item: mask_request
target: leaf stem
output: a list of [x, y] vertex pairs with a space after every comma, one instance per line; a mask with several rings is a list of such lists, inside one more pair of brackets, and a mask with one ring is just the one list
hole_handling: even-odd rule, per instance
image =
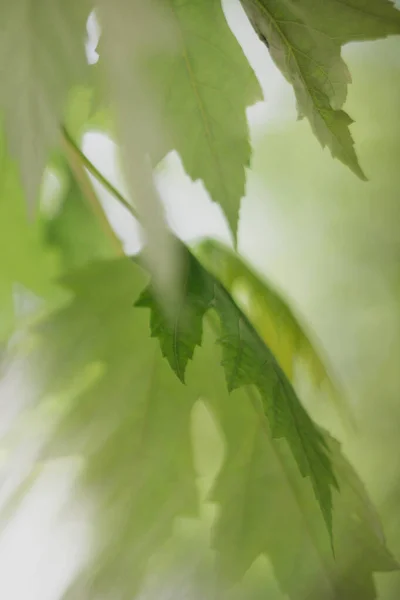
[[84, 168], [85, 164], [82, 159], [81, 153], [64, 128], [62, 140], [65, 151], [66, 158], [71, 170], [85, 197], [99, 221], [105, 233], [112, 243], [117, 254], [121, 256], [125, 255], [124, 249], [121, 241], [110, 224], [101, 204], [94, 190], [86, 169]]
[[92, 163], [80, 149], [70, 135], [64, 126], [62, 126], [62, 133], [66, 143], [85, 168], [111, 193], [113, 197], [121, 203], [135, 219], [139, 220], [139, 217], [133, 206], [130, 203]]

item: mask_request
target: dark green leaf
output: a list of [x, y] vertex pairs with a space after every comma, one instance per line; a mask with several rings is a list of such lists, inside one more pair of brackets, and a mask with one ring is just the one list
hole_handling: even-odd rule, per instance
[[220, 341], [223, 348], [223, 364], [225, 368], [228, 388], [230, 392], [243, 386], [254, 385], [261, 396], [264, 412], [270, 423], [273, 438], [286, 438], [303, 477], [310, 477], [311, 482], [329, 532], [332, 533], [332, 487], [337, 487], [337, 483], [330, 460], [328, 448], [322, 435], [301, 404], [292, 386], [269, 349], [263, 342], [245, 316], [234, 303], [230, 296], [220, 285], [216, 287], [216, 306], [221, 322], [222, 331]]
[[315, 385], [323, 387], [328, 391], [330, 399], [347, 425], [354, 420], [349, 407], [344, 400], [344, 394], [339, 388], [337, 381], [332, 377], [332, 368], [326, 359], [322, 360], [322, 346], [311, 328], [306, 326], [305, 320], [292, 308], [282, 292], [270, 281], [261, 278], [243, 261], [239, 255], [218, 242], [210, 239], [202, 242], [196, 247], [195, 252], [206, 269], [217, 277], [247, 316], [255, 329], [271, 351], [288, 379], [295, 385], [295, 375], [299, 366], [306, 367], [311, 379]]
[[196, 247], [195, 252], [201, 262], [211, 273], [217, 277], [236, 301], [242, 297], [243, 305], [246, 313], [254, 326], [273, 353], [289, 380], [293, 381], [295, 367], [297, 361], [303, 360], [308, 363], [314, 381], [318, 385], [325, 381], [333, 385], [317, 350], [305, 330], [298, 317], [284, 298], [282, 293], [277, 290], [273, 283], [262, 279], [243, 261], [239, 255], [220, 243], [210, 239], [202, 242]]
[[379, 519], [356, 473], [343, 455], [338, 443], [325, 433], [321, 433], [328, 448], [340, 489], [333, 492], [333, 532], [336, 556], [332, 555], [329, 538], [309, 480], [302, 478], [285, 440], [276, 440], [262, 414], [262, 408], [251, 404], [245, 390], [241, 389], [227, 395], [222, 375], [211, 367], [219, 358], [205, 335], [204, 358], [197, 378], [203, 383], [202, 395], [217, 418], [218, 424], [226, 439], [225, 460], [213, 489], [211, 499], [219, 504], [219, 511], [213, 534], [213, 544], [217, 551], [220, 577], [226, 581], [240, 581], [245, 573], [260, 554], [266, 554], [271, 562], [282, 591], [293, 600], [374, 600], [378, 597], [373, 575], [377, 571], [390, 571], [398, 567], [386, 547]]
[[[152, 323], [153, 334], [159, 338], [162, 350], [179, 377], [183, 379], [182, 369], [193, 354], [195, 344], [201, 341], [201, 321], [214, 296], [216, 309], [221, 322], [221, 334], [218, 340], [223, 348], [223, 365], [225, 369], [227, 386], [230, 392], [244, 386], [255, 385], [263, 401], [264, 412], [270, 422], [273, 436], [277, 438], [283, 437], [287, 440], [303, 476], [309, 476], [311, 481], [329, 532], [332, 532], [332, 516], [331, 487], [337, 485], [323, 437], [301, 404], [292, 386], [271, 352], [258, 335], [246, 317], [240, 310], [222, 285], [200, 265], [195, 257], [187, 258], [188, 271], [187, 278], [197, 284], [190, 286], [190, 293], [186, 297], [188, 305], [185, 311], [190, 311], [194, 320], [196, 334], [188, 344], [189, 334], [186, 326], [185, 335], [179, 335], [179, 329], [167, 325], [166, 331], [161, 330], [165, 323], [160, 317], [160, 312], [153, 309]], [[140, 301], [140, 305], [151, 306], [155, 303], [146, 291], [145, 299]]]
[[151, 335], [158, 338], [162, 352], [181, 381], [185, 381], [185, 372], [188, 361], [193, 358], [193, 354], [196, 346], [200, 346], [202, 341], [203, 318], [213, 299], [214, 295], [213, 283], [199, 264], [189, 253], [185, 253], [185, 260], [183, 280], [183, 288], [179, 305], [174, 311], [172, 317], [166, 314], [163, 307], [151, 287], [146, 288], [136, 303], [137, 307], [146, 307], [151, 309]]

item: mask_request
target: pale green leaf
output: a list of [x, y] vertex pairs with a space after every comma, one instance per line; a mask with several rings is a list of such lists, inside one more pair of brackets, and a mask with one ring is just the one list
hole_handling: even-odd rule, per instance
[[151, 309], [151, 336], [159, 339], [162, 352], [181, 381], [185, 382], [185, 372], [188, 361], [193, 358], [193, 354], [196, 346], [200, 346], [202, 341], [203, 317], [209, 308], [214, 297], [214, 286], [207, 274], [191, 254], [186, 252], [183, 279], [183, 290], [179, 305], [170, 319], [162, 305], [157, 301], [157, 297], [150, 286], [144, 290], [135, 305], [139, 307], [146, 307]]
[[241, 199], [245, 192], [246, 168], [250, 164], [251, 150], [246, 113], [246, 108], [263, 98], [258, 82], [239, 44], [228, 26], [219, 0], [170, 0], [163, 2], [158, 3], [165, 5], [178, 46], [176, 54], [161, 53], [151, 64], [155, 91], [164, 120], [168, 139], [163, 154], [174, 149], [180, 154], [185, 170], [193, 180], [201, 179], [214, 201], [220, 204], [227, 218], [234, 238], [236, 234]]
[[52, 150], [57, 146], [60, 126], [71, 88], [86, 79], [87, 65], [85, 52], [86, 24], [90, 11], [90, 4], [85, 0], [20, 0], [16, 2], [0, 1], [0, 68], [2, 75], [2, 83], [0, 93], [0, 106], [3, 111], [7, 136], [11, 152], [18, 162], [25, 192], [31, 210], [35, 206], [44, 169]]
[[[169, 536], [176, 517], [196, 514], [197, 500], [190, 436], [190, 414], [196, 398], [204, 398], [217, 416], [226, 441], [225, 461], [212, 497], [220, 506], [212, 543], [218, 551], [218, 571], [226, 582], [239, 579], [261, 552], [268, 554], [281, 586], [295, 600], [328, 598], [351, 600], [362, 589], [367, 600], [375, 598], [371, 571], [392, 569], [395, 565], [385, 548], [378, 521], [368, 505], [364, 492], [351, 471], [348, 477], [337, 455], [338, 445], [321, 433], [325, 447], [330, 449], [341, 476], [339, 483], [349, 487], [334, 496], [334, 503], [343, 501], [338, 530], [336, 511], [334, 515], [335, 550], [342, 553], [340, 559], [333, 560], [328, 536], [309, 480], [302, 478], [285, 440], [275, 440], [252, 388], [259, 381], [251, 365], [240, 381], [253, 384], [228, 393], [215, 332], [206, 327], [202, 348], [197, 348], [187, 370], [187, 385], [182, 385], [160, 353], [159, 343], [150, 337], [149, 313], [132, 305], [149, 282], [140, 268], [127, 259], [93, 264], [66, 278], [65, 284], [72, 297], [71, 302], [48, 317], [36, 330], [37, 344], [28, 362], [37, 383], [39, 399], [63, 393], [62, 419], [47, 453], [50, 457], [62, 451], [85, 458], [81, 482], [84, 495], [90, 495], [97, 510], [91, 560], [71, 587], [72, 598], [97, 598], [99, 593], [119, 597], [132, 596], [148, 563]], [[223, 322], [235, 323], [238, 309], [233, 305], [220, 311]], [[88, 368], [94, 369], [94, 376], [84, 387], [75, 385]], [[220, 305], [223, 288], [214, 280]], [[271, 395], [271, 399], [283, 401], [277, 389]], [[311, 447], [316, 434], [308, 429]], [[246, 352], [254, 346], [246, 337]]]
[[161, 355], [158, 342], [150, 338], [148, 311], [133, 308], [132, 304], [147, 283], [147, 278], [140, 268], [127, 259], [95, 263], [66, 278], [64, 283], [73, 297], [70, 303], [46, 319], [36, 331], [38, 343], [28, 363], [39, 385], [41, 398], [59, 393], [66, 389], [89, 367], [97, 367], [97, 375], [85, 389], [72, 395], [48, 451], [52, 455], [61, 451], [86, 458], [81, 483], [86, 494], [89, 490], [96, 491], [94, 501], [98, 519], [93, 542], [93, 554], [89, 563], [74, 587], [86, 598], [97, 598], [99, 592], [132, 594], [139, 583], [148, 560], [171, 533], [175, 517], [196, 514], [197, 496], [190, 438], [190, 414], [196, 395], [179, 381]]
[[300, 115], [308, 118], [314, 133], [323, 147], [328, 146], [332, 154], [348, 166], [361, 178], [365, 176], [358, 162], [349, 128], [353, 120], [341, 109], [346, 97], [350, 75], [341, 55], [341, 46], [352, 41], [372, 40], [400, 33], [400, 13], [389, 0], [327, 0], [323, 2], [304, 0], [294, 3], [289, 0], [240, 0], [256, 31], [262, 39], [267, 40], [271, 56], [284, 75], [294, 88]]

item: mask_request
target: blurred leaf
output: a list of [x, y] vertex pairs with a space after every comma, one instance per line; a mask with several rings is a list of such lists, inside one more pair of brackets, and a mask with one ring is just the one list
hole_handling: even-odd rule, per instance
[[117, 588], [122, 594], [133, 593], [140, 580], [148, 560], [170, 534], [176, 516], [196, 514], [197, 496], [190, 438], [190, 412], [196, 397], [191, 390], [181, 384], [161, 355], [158, 343], [150, 338], [148, 312], [133, 308], [132, 302], [142, 290], [147, 278], [128, 258], [117, 261], [95, 263], [66, 278], [64, 283], [74, 296], [71, 303], [49, 317], [37, 331], [38, 341], [36, 349], [29, 362], [34, 376], [40, 385], [40, 397], [61, 392], [90, 365], [99, 365], [98, 376], [90, 387], [72, 398], [56, 432], [50, 452], [64, 451], [86, 458], [82, 481], [85, 492], [94, 491], [94, 503], [98, 511], [92, 559], [76, 585], [85, 598], [97, 598], [97, 593]]
[[70, 95], [70, 100], [68, 104], [64, 120], [64, 125], [66, 129], [74, 139], [80, 140], [82, 135], [87, 127], [90, 116], [92, 112], [94, 100], [93, 99], [95, 92], [94, 88], [90, 86], [79, 86], [74, 89]]
[[[97, 369], [88, 385], [71, 394], [47, 452], [81, 455], [85, 458], [81, 482], [86, 499], [89, 493], [96, 509], [95, 534], [91, 559], [71, 588], [72, 597], [97, 598], [99, 593], [130, 597], [139, 584], [147, 564], [171, 534], [175, 517], [196, 515], [197, 499], [190, 435], [190, 414], [195, 401], [200, 397], [208, 401], [227, 440], [227, 454], [212, 498], [221, 505], [214, 535], [221, 575], [225, 583], [239, 579], [261, 552], [268, 553], [282, 588], [294, 599], [375, 599], [371, 571], [393, 569], [395, 565], [385, 548], [379, 524], [352, 470], [348, 476], [339, 456], [337, 443], [308, 425], [308, 418], [294, 394], [281, 382], [275, 391], [268, 380], [274, 360], [264, 345], [258, 350], [264, 359], [261, 371], [256, 372], [258, 357], [252, 365], [237, 364], [237, 382], [247, 387], [228, 393], [215, 333], [206, 328], [204, 339], [187, 368], [187, 385], [182, 384], [162, 357], [158, 343], [150, 337], [149, 313], [132, 306], [148, 282], [140, 268], [127, 259], [92, 264], [65, 278], [65, 285], [73, 296], [71, 302], [48, 317], [36, 330], [36, 345], [28, 363], [39, 389], [38, 398], [52, 397], [71, 389], [88, 367]], [[344, 490], [335, 495], [334, 531], [337, 562], [333, 559], [328, 536], [309, 478], [303, 479], [285, 441], [273, 439], [282, 432], [281, 411], [289, 399], [294, 412], [306, 424], [309, 440], [302, 441], [316, 452], [312, 457], [318, 464], [323, 447], [332, 451]], [[237, 324], [239, 311], [221, 287], [215, 282], [224, 332]], [[268, 406], [274, 431], [270, 432], [262, 407], [247, 384], [265, 385], [260, 397], [278, 400], [283, 406]], [[254, 346], [256, 334], [242, 316], [241, 323], [244, 355], [248, 356]], [[233, 372], [226, 355], [227, 337], [221, 338], [226, 371]], [[331, 480], [329, 462], [324, 477]], [[362, 588], [366, 596], [356, 596]], [[316, 435], [321, 447], [315, 447]], [[236, 345], [237, 335], [230, 336]]]
[[[399, 306], [400, 260], [399, 197], [400, 173], [398, 168], [400, 115], [398, 109], [400, 101], [400, 36], [378, 42], [347, 46], [344, 52], [355, 82], [350, 86], [347, 107], [356, 120], [355, 131], [360, 143], [360, 158], [371, 176], [366, 186], [319, 150], [305, 122], [272, 126], [255, 154], [254, 164], [268, 191], [254, 198], [250, 240], [245, 251], [261, 270], [278, 282], [300, 307], [322, 339], [334, 366], [346, 388], [357, 418], [358, 433], [344, 437], [344, 449], [365, 481], [383, 521], [390, 548], [400, 558], [399, 495], [396, 483], [400, 481], [397, 455], [400, 414], [399, 394], [400, 390], [400, 315]], [[376, 578], [380, 600], [398, 600], [400, 587], [400, 571]], [[329, 428], [331, 423], [318, 399], [318, 410]]]
[[60, 124], [62, 120], [70, 89], [87, 77], [87, 63], [85, 53], [86, 24], [90, 11], [90, 4], [84, 0], [70, 0], [66, 3], [61, 0], [23, 0], [16, 2], [1, 0], [0, 5], [0, 20], [2, 24], [0, 35], [0, 67], [2, 74], [2, 84], [0, 94], [0, 104], [4, 111], [7, 137], [12, 154], [18, 161], [25, 193], [31, 209], [35, 206], [43, 172], [51, 151], [57, 145]]
[[83, 197], [81, 190], [69, 168], [64, 164], [67, 178], [66, 192], [63, 198], [61, 208], [54, 217], [45, 221], [46, 238], [51, 247], [57, 250], [60, 254], [64, 272], [82, 266], [89, 261], [111, 258], [115, 255], [115, 248], [101, 227], [86, 198]]
[[157, 99], [150, 84], [149, 77], [143, 65], [160, 51], [167, 53], [172, 52], [175, 45], [165, 11], [153, 1], [144, 2], [124, 0], [97, 0], [98, 16], [102, 32], [101, 43], [101, 61], [107, 81], [107, 89], [115, 115], [117, 136], [120, 146], [122, 163], [131, 197], [146, 237], [146, 245], [143, 253], [146, 263], [153, 275], [155, 288], [169, 309], [177, 299], [180, 288], [179, 257], [177, 245], [167, 226], [163, 206], [153, 180], [151, 165], [148, 154], [163, 145], [163, 130], [160, 116], [156, 109]]
[[[55, 254], [48, 249], [43, 242], [43, 232], [39, 222], [29, 222], [26, 212], [23, 195], [16, 167], [11, 160], [6, 149], [4, 137], [0, 134], [0, 271], [0, 344], [12, 333], [18, 319], [17, 308], [18, 300], [21, 296], [21, 289], [32, 294], [36, 301], [31, 303], [32, 309], [45, 300], [55, 299], [60, 294], [53, 282], [58, 273], [58, 265]], [[19, 287], [20, 292], [15, 291]]]
[[271, 56], [286, 78], [294, 87], [300, 116], [307, 116], [313, 131], [323, 147], [328, 146], [332, 154], [348, 166], [361, 178], [365, 178], [355, 153], [349, 127], [353, 120], [340, 108], [346, 99], [347, 85], [351, 79], [346, 65], [341, 57], [341, 46], [352, 41], [372, 40], [400, 33], [400, 13], [389, 0], [328, 0], [322, 3], [314, 0], [303, 0], [294, 4], [288, 0], [240, 0], [257, 33], [268, 41]]
[[105, 90], [107, 83], [100, 65], [98, 63], [90, 65], [88, 70], [87, 85], [75, 87], [70, 94], [67, 109], [64, 120], [64, 126], [73, 139], [80, 141], [84, 133], [90, 130], [100, 130], [115, 138], [115, 125], [113, 121], [113, 115], [107, 97]]
[[170, 365], [181, 381], [185, 382], [185, 372], [188, 361], [193, 358], [193, 354], [196, 346], [200, 346], [202, 341], [203, 317], [209, 308], [214, 297], [214, 288], [213, 283], [199, 264], [189, 252], [185, 253], [186, 262], [185, 267], [183, 293], [180, 305], [170, 320], [166, 314], [150, 286], [144, 290], [136, 303], [136, 307], [146, 307], [151, 309], [151, 335], [158, 338], [163, 356], [167, 358]]
[[212, 499], [219, 504], [219, 516], [214, 530], [213, 543], [218, 552], [220, 578], [238, 582], [260, 553], [268, 554], [283, 592], [294, 600], [373, 600], [377, 598], [373, 576], [374, 571], [389, 571], [398, 567], [386, 548], [379, 520], [357, 475], [341, 453], [339, 444], [325, 433], [324, 439], [331, 452], [334, 468], [339, 482], [340, 492], [335, 491], [333, 497], [333, 529], [335, 556], [332, 555], [328, 536], [309, 481], [301, 477], [285, 440], [275, 440], [261, 412], [243, 400], [243, 391], [239, 390], [228, 397], [221, 379], [211, 367], [215, 359], [209, 346], [203, 369], [210, 375], [203, 377], [203, 397], [207, 398], [225, 436], [227, 445], [225, 461], [212, 493]]
[[[384, 448], [389, 441], [388, 428], [393, 428], [392, 444], [397, 444], [397, 417], [393, 420], [389, 415], [390, 407], [398, 406], [399, 385], [398, 354], [397, 350], [399, 325], [398, 295], [400, 244], [398, 188], [400, 184], [397, 156], [400, 150], [398, 134], [400, 121], [397, 109], [400, 101], [399, 68], [400, 36], [378, 42], [350, 46], [345, 51], [355, 82], [349, 89], [348, 107], [356, 116], [361, 158], [372, 178], [366, 186], [319, 149], [305, 121], [270, 128], [262, 143], [255, 151], [254, 165], [267, 190], [249, 201], [248, 208], [252, 216], [243, 249], [259, 271], [275, 281], [296, 304], [319, 336], [352, 405], [359, 427], [358, 440], [350, 440], [353, 448], [364, 438], [364, 451], [357, 451], [357, 465], [363, 464], [377, 498], [396, 477], [391, 450], [384, 459]], [[379, 468], [376, 461], [379, 455], [382, 461]], [[388, 471], [388, 464], [392, 464], [393, 470]], [[374, 120], [370, 115], [381, 115]]]
[[178, 50], [175, 54], [161, 53], [151, 64], [151, 72], [154, 77], [154, 90], [164, 118], [169, 143], [160, 156], [155, 155], [156, 162], [170, 150], [175, 150], [180, 154], [185, 170], [193, 180], [201, 179], [214, 201], [220, 204], [228, 220], [232, 233], [236, 237], [240, 203], [245, 191], [245, 167], [250, 165], [251, 149], [246, 114], [246, 108], [262, 98], [259, 84], [239, 44], [227, 24], [220, 1], [209, 0], [186, 2], [179, 0], [169, 0], [164, 3], [168, 8], [173, 34], [178, 44]]

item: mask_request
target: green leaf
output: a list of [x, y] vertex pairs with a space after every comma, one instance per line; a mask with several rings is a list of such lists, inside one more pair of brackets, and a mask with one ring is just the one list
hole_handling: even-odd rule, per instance
[[85, 52], [86, 24], [90, 11], [90, 4], [84, 0], [23, 0], [16, 2], [0, 1], [0, 20], [2, 24], [0, 35], [0, 69], [2, 73], [2, 84], [0, 94], [0, 107], [4, 110], [6, 132], [11, 153], [17, 159], [27, 200], [31, 209], [35, 206], [44, 169], [51, 152], [58, 144], [60, 122], [62, 121], [70, 89], [86, 79], [87, 65]]
[[310, 376], [316, 386], [324, 386], [338, 409], [340, 416], [346, 417], [346, 423], [353, 422], [353, 418], [335, 379], [331, 376], [332, 368], [326, 359], [322, 360], [323, 353], [321, 346], [315, 335], [305, 324], [284, 298], [282, 292], [277, 290], [272, 283], [260, 279], [238, 255], [222, 244], [211, 239], [199, 243], [194, 250], [201, 263], [221, 282], [244, 312], [256, 330], [273, 354], [289, 381], [295, 383], [296, 368], [300, 365], [307, 367]]
[[[187, 260], [188, 270], [187, 279], [197, 283], [190, 286], [190, 292], [187, 296], [187, 303], [191, 305], [192, 323], [196, 323], [194, 340], [189, 334], [187, 327], [183, 335], [177, 335], [176, 328], [167, 325], [167, 329], [163, 332], [161, 328], [165, 323], [160, 318], [158, 311], [152, 313], [152, 324], [153, 334], [159, 338], [162, 350], [179, 377], [183, 379], [183, 369], [193, 354], [195, 344], [201, 342], [201, 319], [213, 299], [221, 324], [221, 333], [217, 340], [223, 346], [223, 365], [225, 369], [227, 386], [230, 392], [244, 386], [255, 386], [263, 400], [264, 412], [270, 422], [273, 436], [286, 438], [295, 457], [302, 475], [310, 478], [329, 532], [332, 530], [332, 518], [331, 487], [337, 485], [323, 437], [301, 404], [290, 382], [278, 364], [274, 356], [258, 335], [244, 314], [233, 301], [225, 288], [192, 257]], [[145, 299], [138, 302], [147, 306], [154, 306], [154, 302], [146, 290]]]
[[258, 391], [262, 400], [264, 414], [268, 417], [273, 438], [285, 438], [289, 445], [303, 477], [309, 477], [329, 532], [332, 535], [332, 488], [337, 488], [337, 483], [330, 460], [328, 448], [322, 435], [301, 404], [292, 386], [269, 349], [262, 341], [250, 323], [222, 286], [216, 286], [216, 308], [220, 318], [222, 331], [220, 340], [223, 350], [223, 359], [229, 392], [245, 386], [254, 385]]
[[7, 151], [4, 137], [1, 131], [0, 136], [0, 255], [1, 259], [0, 274], [0, 344], [4, 342], [12, 333], [20, 317], [27, 316], [18, 312], [18, 306], [23, 295], [27, 293], [30, 298], [31, 312], [44, 305], [48, 301], [52, 301], [59, 297], [59, 290], [53, 282], [59, 271], [59, 266], [56, 254], [43, 244], [44, 238], [41, 223], [37, 221], [29, 222], [26, 211], [23, 194], [16, 167], [11, 160]]
[[245, 191], [246, 174], [244, 169], [250, 164], [251, 150], [246, 113], [246, 108], [262, 98], [259, 84], [239, 44], [227, 24], [220, 1], [211, 0], [195, 1], [170, 0], [164, 1], [178, 47], [175, 54], [161, 53], [150, 63], [154, 84], [154, 89], [165, 123], [168, 145], [163, 148], [161, 156], [153, 155], [156, 161], [173, 148], [180, 154], [185, 170], [193, 180], [201, 179], [214, 201], [220, 204], [228, 220], [232, 233], [236, 237], [240, 203]]
[[332, 154], [348, 166], [361, 178], [365, 176], [358, 162], [349, 128], [352, 120], [341, 108], [346, 98], [350, 75], [341, 55], [341, 46], [352, 41], [372, 40], [400, 33], [400, 13], [389, 0], [328, 0], [324, 3], [313, 0], [303, 0], [294, 4], [288, 0], [240, 0], [257, 33], [268, 42], [271, 56], [288, 81], [293, 85], [300, 115], [308, 118], [314, 133], [323, 147], [328, 146]]
[[374, 600], [378, 597], [373, 576], [375, 571], [389, 571], [399, 567], [387, 550], [379, 519], [356, 473], [341, 452], [339, 444], [328, 435], [323, 433], [325, 442], [330, 450], [334, 469], [339, 483], [340, 491], [333, 494], [333, 532], [336, 556], [332, 555], [328, 536], [309, 481], [301, 477], [285, 440], [275, 440], [259, 409], [255, 409], [246, 399], [244, 390], [239, 390], [230, 395], [226, 393], [222, 376], [211, 368], [217, 359], [210, 343], [204, 350], [203, 371], [198, 374], [203, 386], [202, 395], [218, 420], [218, 424], [226, 439], [225, 461], [215, 483], [210, 500], [218, 503], [218, 516], [213, 533], [213, 545], [217, 551], [220, 577], [227, 582], [239, 581], [261, 553], [268, 556], [283, 592], [293, 600]]
[[[218, 570], [226, 582], [238, 580], [260, 553], [268, 553], [282, 588], [295, 600], [374, 599], [372, 571], [391, 569], [395, 564], [385, 548], [379, 524], [354, 473], [347, 475], [338, 457], [338, 445], [321, 432], [325, 447], [329, 447], [340, 475], [339, 481], [345, 490], [334, 494], [334, 529], [337, 560], [333, 560], [325, 526], [309, 479], [302, 478], [285, 440], [275, 440], [259, 402], [248, 386], [228, 392], [220, 356], [226, 351], [216, 341], [217, 334], [206, 327], [202, 347], [197, 347], [187, 369], [187, 386], [181, 383], [161, 354], [158, 343], [150, 337], [149, 313], [131, 306], [149, 282], [142, 270], [128, 259], [92, 264], [67, 277], [64, 283], [72, 297], [69, 303], [46, 318], [36, 330], [36, 344], [27, 362], [34, 376], [39, 401], [55, 398], [61, 418], [45, 455], [52, 456], [62, 453], [82, 457], [81, 486], [86, 498], [89, 494], [96, 510], [92, 556], [71, 587], [72, 597], [96, 598], [100, 595], [130, 597], [135, 593], [147, 564], [170, 535], [176, 517], [196, 514], [197, 504], [196, 475], [192, 462], [191, 426], [190, 417], [194, 402], [200, 397], [207, 401], [216, 416], [226, 440], [225, 460], [211, 498], [220, 505], [212, 543], [218, 552]], [[229, 310], [224, 306], [222, 322], [234, 323], [238, 310], [230, 300]], [[222, 287], [210, 277], [217, 289], [217, 297], [221, 306]], [[362, 588], [366, 597], [356, 595]]]
[[181, 381], [185, 382], [185, 372], [188, 361], [193, 358], [193, 354], [196, 346], [200, 346], [202, 341], [203, 317], [209, 308], [214, 297], [214, 288], [213, 283], [199, 264], [190, 253], [185, 253], [186, 262], [183, 280], [183, 291], [179, 307], [175, 310], [172, 319], [166, 314], [163, 306], [157, 301], [157, 297], [151, 286], [146, 288], [135, 305], [139, 307], [146, 307], [151, 309], [151, 336], [158, 338], [162, 352]]
[[272, 283], [260, 279], [238, 255], [222, 244], [211, 239], [200, 243], [194, 250], [195, 254], [206, 268], [217, 277], [232, 296], [236, 302], [240, 304], [252, 323], [272, 352], [289, 380], [293, 382], [296, 362], [302, 360], [309, 363], [310, 371], [314, 381], [318, 385], [325, 381], [334, 387], [333, 383], [320, 356], [321, 351], [315, 347], [299, 318], [284, 298], [282, 294], [275, 289]]
[[[62, 452], [84, 458], [81, 480], [84, 493], [95, 492], [93, 498], [96, 515], [92, 557], [82, 575], [75, 583], [74, 591], [86, 598], [97, 598], [99, 593], [115, 595], [115, 587], [124, 598], [133, 594], [140, 581], [148, 560], [171, 533], [176, 516], [195, 515], [197, 510], [197, 495], [190, 437], [190, 414], [196, 395], [179, 381], [161, 355], [158, 343], [150, 337], [148, 312], [132, 307], [132, 300], [139, 296], [148, 279], [129, 258], [101, 263], [94, 263], [64, 279], [64, 284], [72, 296], [70, 303], [47, 318], [36, 331], [37, 344], [28, 362], [39, 388], [38, 399], [56, 398], [61, 409], [61, 419], [47, 452], [51, 457]], [[81, 390], [71, 389], [71, 383], [83, 377], [86, 382]], [[89, 382], [85, 373], [92, 371]]]
[[63, 164], [66, 181], [66, 191], [63, 197], [61, 206], [56, 215], [44, 220], [45, 236], [50, 246], [60, 254], [63, 272], [80, 267], [91, 261], [112, 258], [116, 253], [113, 245], [101, 227], [86, 198], [83, 197], [81, 190], [68, 166]]

